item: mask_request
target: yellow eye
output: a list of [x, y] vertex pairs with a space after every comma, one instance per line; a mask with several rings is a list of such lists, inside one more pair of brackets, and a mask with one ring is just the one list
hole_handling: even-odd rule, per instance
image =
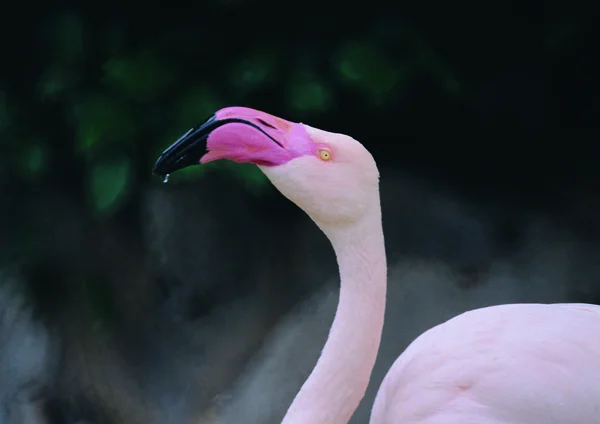
[[318, 154], [321, 160], [326, 161], [327, 161], [331, 159], [331, 153], [327, 150], [323, 150], [323, 149], [318, 151]]

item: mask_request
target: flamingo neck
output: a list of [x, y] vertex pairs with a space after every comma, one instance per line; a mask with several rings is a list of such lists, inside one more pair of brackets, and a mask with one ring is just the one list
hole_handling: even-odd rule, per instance
[[386, 292], [386, 259], [379, 201], [372, 213], [355, 226], [342, 230], [323, 229], [330, 240], [335, 251], [339, 268], [341, 282], [339, 301], [335, 317], [326, 342], [317, 364], [297, 395], [283, 420], [282, 424], [346, 424], [358, 406], [367, 388], [379, 348], [384, 319]]

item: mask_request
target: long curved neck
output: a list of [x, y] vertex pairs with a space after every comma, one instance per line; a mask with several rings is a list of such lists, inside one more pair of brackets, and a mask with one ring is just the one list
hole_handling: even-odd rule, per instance
[[363, 397], [368, 385], [379, 347], [384, 320], [386, 293], [386, 279], [387, 269], [380, 208], [378, 200], [371, 214], [358, 224], [350, 229], [340, 230], [332, 230], [322, 227], [332, 244], [336, 254], [341, 280], [340, 295], [337, 311], [327, 340], [317, 364], [297, 395], [283, 420], [282, 424], [344, 424], [348, 422]]

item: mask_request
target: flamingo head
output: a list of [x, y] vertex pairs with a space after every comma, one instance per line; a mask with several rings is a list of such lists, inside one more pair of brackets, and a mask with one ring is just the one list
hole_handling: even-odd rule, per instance
[[216, 160], [225, 159], [240, 163], [252, 163], [258, 166], [278, 190], [307, 213], [320, 226], [342, 226], [359, 221], [373, 204], [378, 205], [378, 190], [379, 174], [374, 159], [364, 146], [349, 136], [323, 131], [304, 124], [291, 122], [254, 109], [239, 107], [228, 107], [218, 111], [202, 125], [191, 129], [162, 153], [155, 164], [153, 172], [160, 175], [166, 175], [188, 166], [204, 164]]

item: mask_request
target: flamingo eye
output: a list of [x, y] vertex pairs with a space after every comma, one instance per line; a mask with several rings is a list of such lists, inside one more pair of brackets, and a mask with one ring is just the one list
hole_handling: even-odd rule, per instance
[[318, 152], [318, 154], [321, 160], [326, 161], [330, 160], [331, 158], [331, 154], [328, 150], [322, 149], [321, 148]]

